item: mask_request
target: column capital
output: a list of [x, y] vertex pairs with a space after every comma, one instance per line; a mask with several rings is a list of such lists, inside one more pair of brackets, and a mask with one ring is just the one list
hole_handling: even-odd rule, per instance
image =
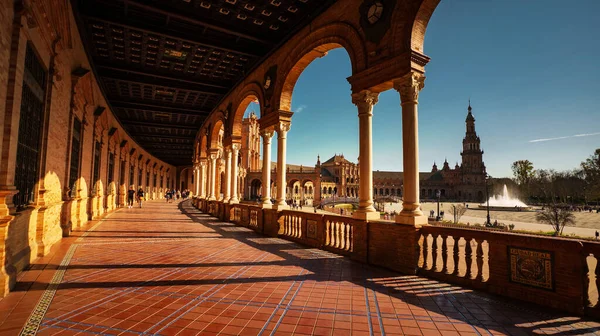
[[205, 166], [207, 164], [207, 160], [209, 160], [205, 157], [201, 157], [200, 159], [199, 157], [199, 165], [201, 166]]
[[232, 149], [233, 151], [237, 151], [241, 150], [242, 145], [239, 143], [233, 143], [232, 145]]
[[399, 79], [395, 80], [393, 84], [395, 90], [399, 92], [401, 97], [401, 103], [405, 103], [409, 102], [414, 103], [418, 102], [419, 93], [424, 87], [424, 83], [425, 77], [422, 73], [413, 71], [407, 74]]
[[215, 160], [219, 158], [220, 156], [220, 150], [218, 149], [209, 149], [208, 152], [209, 152], [209, 156], [211, 160]]
[[279, 136], [281, 136], [281, 133], [286, 133], [290, 130], [291, 126], [291, 122], [280, 121], [276, 127], [276, 130]]
[[367, 104], [371, 106], [377, 104], [378, 100], [379, 93], [376, 93], [368, 90], [364, 90], [359, 92], [351, 94], [352, 99], [352, 103], [358, 106], [362, 104]]
[[269, 128], [267, 129], [261, 129], [260, 132], [261, 137], [263, 137], [263, 139], [267, 141], [267, 140], [270, 141], [270, 140], [273, 136], [275, 131], [273, 128]]

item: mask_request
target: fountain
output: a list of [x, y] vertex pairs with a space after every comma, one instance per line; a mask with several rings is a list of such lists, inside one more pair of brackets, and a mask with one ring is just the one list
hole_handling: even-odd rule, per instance
[[[532, 209], [528, 205], [516, 198], [511, 198], [509, 195], [508, 190], [506, 185], [503, 186], [503, 195], [495, 195], [489, 198], [489, 204], [490, 210], [516, 210], [520, 211], [524, 210], [528, 210]], [[487, 208], [488, 203], [479, 204], [479, 208]]]

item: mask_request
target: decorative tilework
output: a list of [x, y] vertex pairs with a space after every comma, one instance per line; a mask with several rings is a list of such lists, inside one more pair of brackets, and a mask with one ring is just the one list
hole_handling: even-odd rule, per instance
[[57, 289], [60, 284], [61, 283], [67, 268], [78, 246], [79, 245], [72, 244], [60, 264], [59, 268], [55, 273], [43, 295], [31, 314], [25, 325], [21, 331], [20, 335], [35, 335], [55, 295]]

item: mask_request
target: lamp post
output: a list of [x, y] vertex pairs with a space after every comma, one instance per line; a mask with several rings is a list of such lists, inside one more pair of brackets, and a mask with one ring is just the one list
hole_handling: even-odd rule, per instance
[[486, 189], [487, 207], [487, 224], [488, 226], [491, 225], [490, 213], [489, 202], [489, 185], [488, 183], [491, 177], [490, 175], [486, 173]]
[[441, 192], [440, 190], [436, 190], [437, 204], [437, 216], [436, 220], [439, 221], [440, 221], [440, 207], [439, 209], [440, 203]]

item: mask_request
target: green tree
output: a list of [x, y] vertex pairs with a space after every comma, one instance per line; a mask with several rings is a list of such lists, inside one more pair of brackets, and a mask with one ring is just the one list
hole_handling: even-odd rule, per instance
[[526, 197], [530, 197], [530, 185], [532, 178], [534, 175], [534, 170], [533, 163], [528, 160], [519, 160], [512, 163], [511, 167], [515, 180], [518, 185], [522, 195]]
[[586, 183], [586, 194], [590, 196], [595, 199], [600, 198], [600, 148], [598, 148], [587, 160], [581, 163], [581, 168], [582, 168]]
[[555, 232], [555, 235], [562, 235], [564, 226], [571, 225], [575, 225], [575, 217], [573, 213], [565, 208], [561, 207], [557, 203], [552, 203], [542, 208], [544, 209], [536, 214], [536, 219], [538, 222], [547, 224], [551, 225]]
[[516, 181], [518, 185], [524, 185], [528, 184], [532, 177], [533, 177], [534, 171], [533, 163], [528, 160], [518, 160], [513, 163], [511, 167], [514, 176]]

